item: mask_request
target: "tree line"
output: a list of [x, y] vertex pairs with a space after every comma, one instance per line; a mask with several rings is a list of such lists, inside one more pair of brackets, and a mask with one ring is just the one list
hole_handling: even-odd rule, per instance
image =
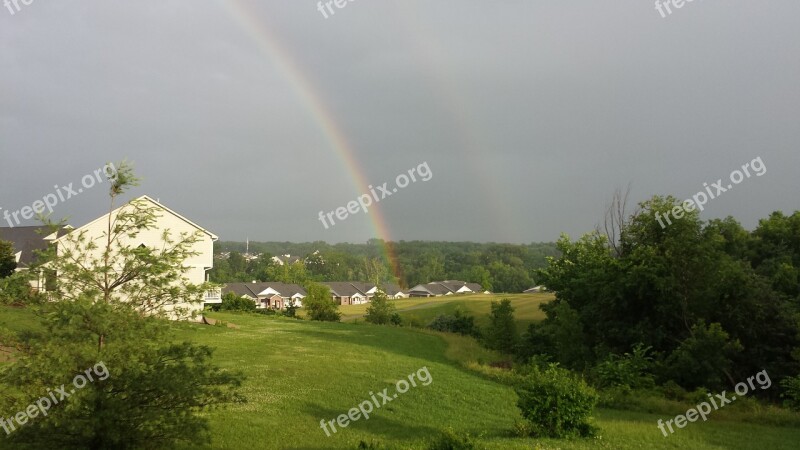
[[[256, 259], [248, 261], [243, 255], [247, 244], [239, 242], [217, 242], [214, 253], [230, 252], [228, 259], [217, 259], [210, 274], [211, 280], [218, 283], [245, 281], [278, 281], [304, 284], [309, 281], [334, 281], [353, 280], [373, 282], [377, 284], [393, 283], [405, 288], [432, 281], [452, 279], [481, 284], [484, 289], [496, 292], [520, 292], [535, 285], [534, 271], [546, 265], [547, 257], [559, 255], [555, 243], [508, 244], [496, 243], [410, 241], [388, 242], [378, 239], [372, 239], [363, 244], [344, 243], [330, 244], [321, 241], [304, 243], [274, 242], [249, 242], [249, 253], [261, 255]], [[286, 254], [300, 257], [305, 263], [280, 265], [272, 261], [272, 256]]]

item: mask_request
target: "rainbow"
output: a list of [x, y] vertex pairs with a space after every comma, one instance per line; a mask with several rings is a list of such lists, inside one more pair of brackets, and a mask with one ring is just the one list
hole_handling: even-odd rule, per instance
[[[348, 173], [357, 196], [366, 192], [369, 184], [359, 163], [353, 148], [337, 123], [334, 116], [326, 106], [310, 81], [300, 69], [296, 62], [279, 44], [279, 40], [271, 31], [268, 26], [256, 19], [259, 15], [247, 2], [240, 0], [220, 0], [223, 7], [233, 19], [258, 46], [265, 55], [283, 75], [330, 145], [339, 157]], [[390, 229], [378, 204], [374, 203], [368, 216], [372, 227], [378, 237], [384, 241], [383, 250], [384, 256], [390, 264], [394, 275], [399, 280], [403, 278], [393, 247], [387, 244], [391, 239]]]

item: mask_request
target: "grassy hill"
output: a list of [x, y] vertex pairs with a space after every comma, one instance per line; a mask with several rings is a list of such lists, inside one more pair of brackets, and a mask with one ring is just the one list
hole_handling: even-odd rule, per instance
[[[521, 417], [515, 405], [516, 396], [512, 389], [466, 368], [470, 361], [490, 361], [498, 356], [480, 348], [472, 339], [404, 328], [374, 326], [362, 323], [317, 323], [264, 316], [216, 313], [211, 316], [236, 327], [174, 324], [176, 339], [187, 340], [216, 347], [215, 360], [220, 366], [244, 371], [248, 376], [243, 389], [249, 403], [228, 406], [207, 412], [214, 436], [213, 449], [355, 449], [361, 441], [381, 443], [384, 448], [425, 448], [426, 442], [448, 427], [477, 436], [481, 447], [492, 449], [595, 449], [685, 448], [702, 449], [797, 448], [800, 430], [751, 424], [712, 417], [709, 422], [691, 424], [668, 438], [663, 437], [655, 425], [661, 415], [599, 409], [595, 415], [602, 434], [596, 439], [563, 441], [523, 439], [512, 436], [513, 423]], [[385, 388], [394, 393], [396, 381], [427, 367], [432, 382], [426, 386], [419, 384], [373, 412], [368, 420], [360, 419], [328, 437], [320, 427], [320, 420], [333, 420]], [[0, 323], [31, 325], [32, 319], [26, 311], [0, 308]]]

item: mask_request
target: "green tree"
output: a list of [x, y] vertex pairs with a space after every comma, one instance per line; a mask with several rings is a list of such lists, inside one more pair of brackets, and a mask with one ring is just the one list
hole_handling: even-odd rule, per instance
[[396, 312], [396, 307], [393, 301], [389, 300], [386, 294], [382, 291], [378, 290], [373, 297], [366, 310], [365, 320], [370, 323], [383, 325], [391, 323], [392, 317]]
[[17, 266], [12, 244], [7, 241], [0, 240], [0, 278], [4, 278], [13, 274]]
[[[798, 360], [791, 357], [798, 347], [798, 325], [789, 295], [779, 293], [777, 280], [792, 280], [789, 270], [759, 273], [759, 262], [767, 261], [792, 246], [791, 227], [778, 217], [772, 239], [756, 235], [756, 241], [732, 218], [704, 223], [696, 211], [687, 211], [675, 198], [657, 196], [639, 205], [639, 210], [620, 225], [619, 243], [612, 252], [605, 236], [593, 232], [572, 243], [566, 235], [557, 244], [562, 255], [550, 258], [548, 267], [537, 271], [537, 279], [556, 292], [556, 300], [542, 307], [547, 316], [540, 328], [534, 327], [525, 340], [532, 346], [551, 345], [547, 353], [574, 370], [608, 359], [609, 354], [622, 354], [640, 343], [660, 356], [654, 369], [661, 380], [676, 378], [686, 387], [715, 384], [730, 383], [766, 368], [776, 379], [798, 373]], [[680, 348], [670, 361], [687, 366], [705, 358], [706, 352], [715, 347], [720, 351], [725, 348], [725, 361], [716, 361], [713, 368], [701, 364], [697, 366], [702, 372], [680, 376], [664, 361]], [[562, 348], [564, 340], [554, 339], [559, 335], [571, 339], [571, 346]], [[675, 208], [684, 213], [682, 218], [674, 219]], [[670, 224], [663, 218], [669, 213], [673, 218]], [[697, 328], [700, 323], [717, 325]], [[570, 347], [569, 356], [563, 352]]]
[[297, 284], [304, 285], [309, 282], [311, 278], [303, 262], [301, 261], [291, 264], [287, 263], [282, 265], [276, 264], [267, 266], [265, 270], [267, 281], [276, 281], [286, 283]]
[[227, 292], [222, 298], [222, 302], [220, 306], [220, 310], [235, 311], [253, 311], [258, 307], [252, 299], [242, 297], [233, 292]]
[[[193, 253], [190, 249], [191, 236], [171, 237], [166, 230], [162, 235], [163, 246], [158, 250], [126, 244], [132, 237], [153, 227], [155, 211], [143, 204], [134, 202], [116, 214], [109, 214], [105, 235], [95, 241], [84, 233], [70, 234], [59, 253], [51, 252], [49, 265], [58, 272], [58, 290], [51, 293], [55, 301], [43, 305], [42, 330], [26, 333], [25, 338], [4, 334], [2, 344], [15, 349], [15, 362], [0, 370], [0, 386], [6, 395], [0, 401], [2, 410], [22, 411], [33, 400], [46, 396], [46, 389], [68, 384], [75, 376], [93, 368], [96, 378], [49, 410], [47, 417], [41, 417], [16, 430], [9, 438], [17, 448], [81, 448], [98, 449], [163, 448], [181, 445], [197, 446], [209, 444], [208, 419], [199, 413], [204, 409], [225, 402], [241, 400], [236, 391], [242, 380], [241, 375], [220, 369], [211, 364], [212, 348], [184, 342], [173, 342], [169, 324], [163, 316], [181, 311], [181, 304], [199, 299], [207, 286], [192, 286], [184, 280], [182, 262]], [[115, 199], [137, 182], [129, 165], [123, 162], [110, 178], [110, 211], [114, 210]]]
[[317, 283], [309, 283], [306, 287], [307, 295], [303, 301], [303, 305], [310, 319], [316, 321], [329, 321], [336, 322], [340, 321], [340, 314], [338, 310], [338, 306], [334, 301], [328, 287]]
[[485, 335], [486, 343], [489, 348], [507, 353], [512, 353], [515, 349], [518, 338], [514, 316], [514, 310], [509, 299], [504, 299], [499, 302], [492, 301], [491, 306], [491, 311], [489, 315], [490, 323]]

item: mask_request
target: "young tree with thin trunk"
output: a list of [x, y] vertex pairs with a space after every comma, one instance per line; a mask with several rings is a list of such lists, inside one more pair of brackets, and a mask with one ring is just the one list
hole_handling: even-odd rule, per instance
[[[174, 340], [171, 323], [163, 317], [180, 310], [183, 304], [199, 298], [206, 286], [192, 286], [184, 277], [183, 260], [191, 255], [192, 236], [172, 237], [166, 230], [162, 235], [164, 244], [158, 249], [131, 246], [131, 238], [154, 226], [157, 210], [135, 203], [108, 216], [107, 232], [99, 239], [91, 239], [86, 233], [76, 233], [59, 242], [63, 247], [50, 252], [49, 269], [57, 272], [58, 288], [42, 308], [42, 328], [21, 336], [0, 332], [0, 347], [13, 348], [14, 363], [0, 370], [0, 388], [6, 394], [0, 401], [0, 411], [21, 411], [53, 389], [66, 385], [68, 391], [74, 377], [102, 364], [108, 376], [97, 377], [50, 407], [46, 416], [39, 416], [13, 428], [8, 437], [14, 448], [82, 448], [97, 449], [170, 448], [176, 445], [193, 446], [209, 444], [210, 437], [207, 419], [198, 413], [207, 408], [242, 399], [236, 392], [243, 377], [212, 365], [212, 348]], [[110, 211], [114, 212], [115, 200], [137, 181], [128, 164], [122, 163], [115, 174], [110, 177]]]

